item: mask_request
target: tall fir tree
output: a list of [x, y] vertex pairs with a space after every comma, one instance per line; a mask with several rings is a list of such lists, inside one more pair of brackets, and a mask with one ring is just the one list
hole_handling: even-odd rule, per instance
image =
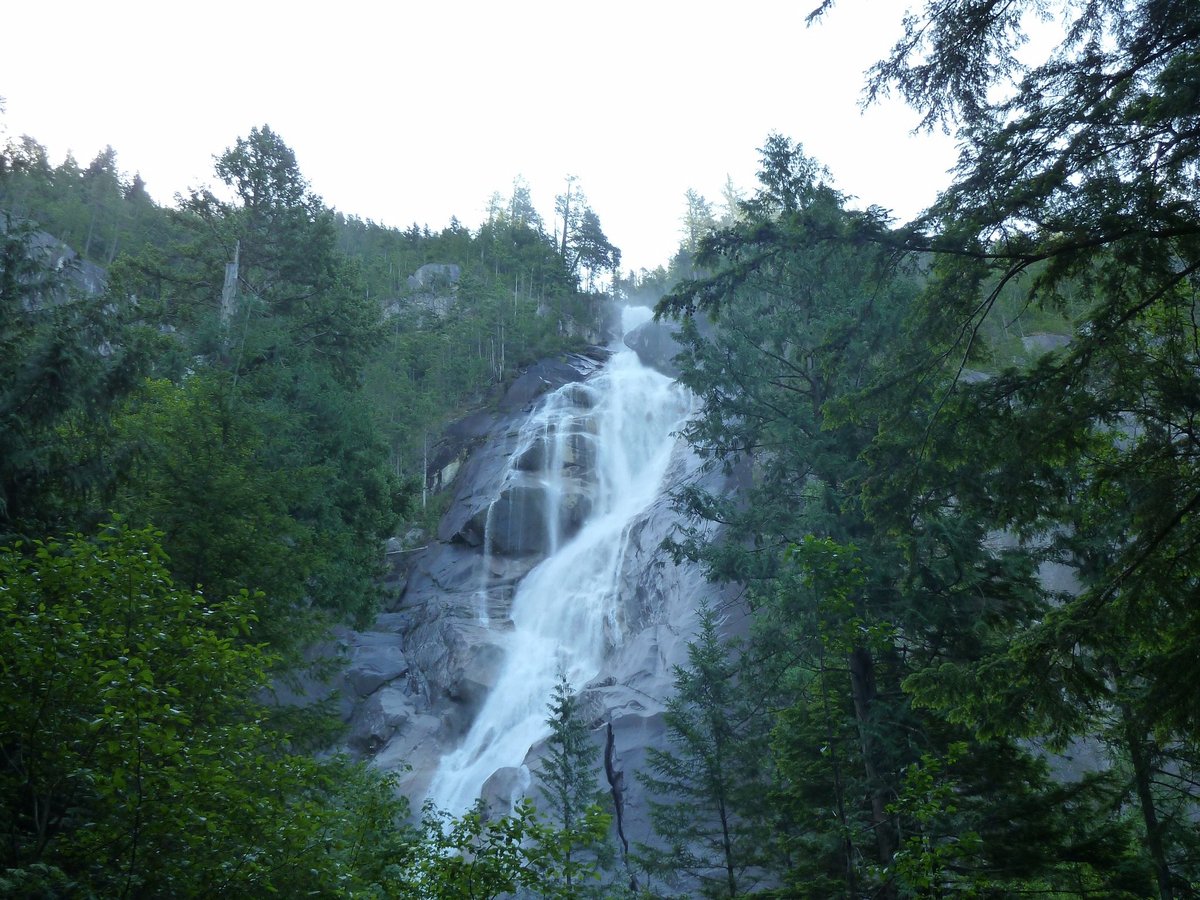
[[581, 715], [577, 698], [565, 674], [560, 673], [549, 705], [547, 723], [552, 731], [546, 742], [546, 751], [537, 773], [540, 794], [545, 801], [548, 818], [553, 830], [543, 848], [549, 862], [545, 896], [568, 898], [597, 897], [608, 894], [600, 881], [605, 870], [611, 868], [614, 853], [608, 834], [612, 816], [601, 808], [603, 795], [598, 789], [599, 752]]
[[738, 665], [732, 650], [719, 639], [717, 614], [706, 607], [700, 611], [697, 638], [689, 645], [688, 666], [675, 668], [675, 690], [664, 717], [669, 747], [647, 749], [647, 769], [638, 775], [650, 794], [649, 807], [656, 843], [639, 845], [636, 856], [650, 877], [706, 897], [737, 897], [749, 892], [763, 879], [770, 857], [771, 835], [760, 814], [768, 782], [764, 750], [765, 722], [748, 693], [737, 681]]

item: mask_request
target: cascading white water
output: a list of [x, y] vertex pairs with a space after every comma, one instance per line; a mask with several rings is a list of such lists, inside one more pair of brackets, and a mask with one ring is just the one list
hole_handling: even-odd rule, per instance
[[[660, 491], [674, 443], [674, 433], [691, 407], [688, 393], [669, 378], [642, 365], [633, 352], [623, 347], [588, 385], [568, 385], [546, 399], [526, 425], [505, 479], [515, 477], [520, 460], [539, 442], [546, 463], [541, 468], [547, 506], [548, 557], [521, 580], [512, 604], [513, 630], [505, 637], [507, 661], [460, 748], [442, 758], [427, 794], [439, 807], [458, 814], [473, 805], [488, 777], [505, 766], [520, 766], [530, 748], [549, 734], [547, 705], [560, 672], [578, 689], [598, 674], [605, 652], [620, 642], [618, 576], [630, 525], [653, 502]], [[575, 536], [558, 545], [563, 503], [580, 497], [564, 485], [564, 474], [571, 441], [587, 441], [594, 435], [595, 462], [590, 514]], [[626, 330], [649, 318], [649, 310], [633, 308], [624, 311], [623, 324]], [[590, 394], [583, 406], [578, 403], [580, 389]]]

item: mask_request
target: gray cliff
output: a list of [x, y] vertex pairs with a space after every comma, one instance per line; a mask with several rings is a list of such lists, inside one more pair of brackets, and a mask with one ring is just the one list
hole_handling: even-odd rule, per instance
[[[519, 430], [536, 403], [551, 389], [584, 382], [598, 370], [603, 352], [538, 363], [513, 384], [496, 411], [472, 416], [449, 430], [442, 454], [431, 466], [431, 475], [450, 483], [452, 498], [435, 535], [424, 547], [395, 553], [399, 597], [368, 632], [342, 632], [340, 641], [348, 663], [339, 685], [349, 726], [348, 749], [399, 775], [401, 788], [419, 807], [441, 756], [457, 747], [495, 683], [504, 659], [503, 641], [517, 584], [544, 558], [547, 506], [536, 479], [523, 477], [541, 463], [536, 442], [513, 465], [517, 475], [501, 490], [498, 485], [517, 447]], [[685, 662], [700, 600], [734, 609], [737, 601], [707, 583], [696, 565], [675, 565], [661, 546], [678, 522], [666, 492], [631, 523], [619, 573], [618, 631], [596, 677], [578, 688], [596, 741], [607, 754], [607, 772], [623, 789], [622, 830], [629, 840], [645, 839], [649, 832], [646, 808], [634, 772], [641, 767], [647, 747], [665, 744], [662, 715], [672, 688], [674, 666]], [[590, 508], [587, 480], [594, 455], [586, 424], [571, 438], [563, 463], [569, 477], [556, 524], [566, 537], [584, 521]], [[676, 441], [665, 482], [669, 487], [700, 478], [711, 491], [732, 490], [725, 475], [703, 470], [685, 443]], [[484, 786], [484, 794], [505, 803], [521, 779], [514, 770], [501, 770]], [[585, 424], [589, 393], [571, 388], [566, 396], [579, 406]], [[533, 769], [541, 747], [534, 747], [525, 763]]]

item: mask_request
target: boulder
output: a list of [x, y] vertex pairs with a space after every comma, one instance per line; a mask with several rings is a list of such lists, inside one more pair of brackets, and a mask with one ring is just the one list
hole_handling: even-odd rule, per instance
[[511, 810], [515, 799], [519, 798], [527, 792], [531, 783], [530, 771], [525, 767], [501, 767], [487, 779], [482, 787], [480, 796], [491, 815], [505, 815]]
[[408, 277], [407, 284], [410, 289], [417, 290], [448, 287], [457, 283], [461, 276], [461, 267], [455, 264], [445, 264], [429, 263], [418, 268], [414, 274]]
[[367, 697], [381, 687], [408, 673], [409, 663], [401, 649], [401, 639], [398, 634], [387, 632], [351, 633], [346, 674], [347, 681], [359, 697]]
[[[459, 542], [447, 543], [436, 543], [427, 548], [413, 560], [409, 576], [408, 586], [402, 602], [406, 608], [430, 599], [439, 602], [444, 595], [479, 589], [484, 577], [483, 556], [474, 550], [477, 545], [464, 545]], [[478, 541], [482, 543], [482, 530]]]
[[505, 659], [504, 648], [497, 643], [498, 636], [484, 626], [459, 624], [448, 630], [445, 639], [448, 650], [445, 670], [441, 673], [446, 695], [454, 704], [447, 722], [455, 736], [459, 736], [467, 728], [493, 687]]
[[392, 737], [414, 714], [413, 701], [403, 688], [388, 686], [376, 691], [362, 703], [357, 706], [351, 721], [347, 741], [350, 746], [361, 753], [372, 755], [387, 743]]
[[373, 763], [378, 769], [396, 774], [399, 791], [414, 800], [414, 809], [419, 808], [440, 757], [447, 748], [441, 738], [443, 724], [441, 718], [426, 713], [411, 716], [398, 726], [392, 736], [375, 755]]
[[655, 321], [651, 320], [632, 330], [624, 336], [624, 344], [634, 351], [643, 364], [676, 379], [681, 371], [672, 359], [681, 352], [682, 346], [675, 340], [680, 328], [678, 323], [670, 321]]

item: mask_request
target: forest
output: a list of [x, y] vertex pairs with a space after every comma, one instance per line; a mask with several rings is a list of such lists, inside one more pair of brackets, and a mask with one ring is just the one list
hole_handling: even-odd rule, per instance
[[[310, 189], [284, 139], [263, 125], [215, 158], [225, 195], [198, 189], [166, 210], [118, 170], [115, 151], [53, 167], [33, 137], [10, 141], [0, 156], [0, 800], [4, 833], [0, 893], [17, 897], [316, 895], [344, 897], [1185, 898], [1200, 895], [1200, 709], [1194, 685], [1200, 666], [1200, 323], [1200, 6], [1189, 0], [948, 0], [919, 6], [866, 80], [867, 99], [895, 94], [960, 143], [953, 181], [926, 212], [907, 224], [849, 199], [791, 137], [765, 137], [757, 186], [718, 215], [703, 196], [687, 194], [678, 255], [658, 272], [620, 275], [620, 256], [579, 190], [569, 185], [548, 228], [519, 180], [477, 227], [391, 229], [328, 209]], [[425, 492], [427, 445], [454, 416], [487, 404], [524, 364], [596, 340], [611, 301], [646, 302], [680, 327], [679, 379], [701, 402], [684, 435], [698, 454], [745, 485], [735, 497], [682, 487], [673, 554], [702, 563], [714, 586], [733, 585], [753, 616], [743, 638], [722, 638], [723, 608], [706, 608], [667, 711], [669, 744], [651, 752], [644, 776], [656, 838], [619, 861], [597, 760], [569, 684], [560, 684], [547, 710], [551, 750], [533, 800], [508, 813], [413, 811], [377, 770], [330, 753], [337, 722], [323, 711], [271, 701], [331, 623], [368, 621], [379, 607], [383, 541], [431, 527], [440, 501]], [[1052, 15], [1066, 27], [1046, 60], [1018, 62], [1030, 22]]]

